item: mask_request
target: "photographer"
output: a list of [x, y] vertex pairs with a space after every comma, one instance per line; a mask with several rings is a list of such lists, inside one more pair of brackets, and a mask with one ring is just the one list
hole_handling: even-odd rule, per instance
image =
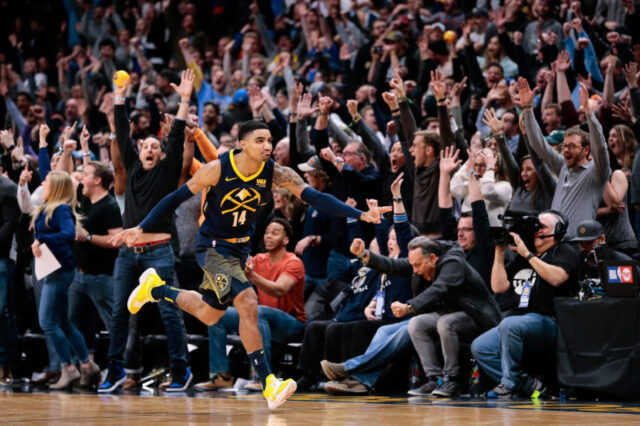
[[625, 254], [606, 247], [606, 240], [603, 226], [598, 221], [592, 220], [585, 220], [578, 225], [575, 233], [576, 237], [571, 240], [571, 242], [577, 242], [580, 250], [579, 279], [597, 278], [601, 278], [601, 271], [600, 266], [603, 260], [626, 261], [634, 260]]
[[487, 394], [491, 397], [509, 398], [517, 391], [528, 393], [543, 390], [542, 382], [530, 377], [521, 371], [521, 362], [524, 351], [553, 351], [558, 328], [553, 317], [554, 313], [553, 297], [569, 295], [575, 291], [577, 262], [577, 254], [570, 245], [561, 241], [567, 229], [567, 222], [563, 215], [556, 211], [550, 210], [539, 214], [540, 227], [534, 234], [534, 252], [529, 249], [518, 234], [512, 232], [518, 257], [506, 267], [504, 262], [506, 246], [496, 246], [490, 285], [495, 293], [512, 292], [516, 306], [498, 326], [486, 332], [474, 340], [471, 349], [475, 359], [489, 377], [499, 384]]

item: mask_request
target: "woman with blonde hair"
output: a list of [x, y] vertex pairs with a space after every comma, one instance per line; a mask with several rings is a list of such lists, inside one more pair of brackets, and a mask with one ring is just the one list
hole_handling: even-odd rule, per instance
[[[66, 172], [51, 171], [42, 183], [43, 190], [42, 197], [45, 202], [34, 211], [32, 225], [35, 229], [36, 238], [32, 246], [33, 255], [37, 258], [42, 255], [40, 246], [45, 243], [62, 267], [45, 277], [38, 315], [40, 325], [59, 356], [62, 366], [60, 380], [49, 387], [53, 389], [65, 389], [80, 378], [80, 384], [86, 386], [100, 379], [100, 369], [90, 358], [85, 342], [81, 334], [68, 318], [68, 289], [74, 277], [75, 264], [72, 249], [75, 238], [75, 229], [77, 217], [75, 213], [76, 197], [72, 180]], [[71, 350], [80, 361], [81, 371], [73, 364]]]

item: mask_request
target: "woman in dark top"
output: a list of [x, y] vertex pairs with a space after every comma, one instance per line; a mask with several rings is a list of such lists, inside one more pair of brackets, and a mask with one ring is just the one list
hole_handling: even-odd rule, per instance
[[[58, 171], [51, 171], [42, 183], [44, 204], [35, 210], [32, 221], [36, 234], [36, 238], [32, 246], [33, 253], [36, 258], [42, 255], [40, 246], [45, 243], [62, 267], [43, 278], [44, 282], [38, 316], [40, 325], [47, 337], [52, 343], [60, 359], [62, 366], [60, 379], [49, 388], [54, 389], [65, 389], [80, 378], [83, 385], [87, 385], [100, 378], [100, 369], [90, 358], [84, 339], [77, 329], [68, 318], [68, 289], [74, 277], [75, 263], [72, 252], [75, 236], [75, 211], [76, 197], [71, 179], [68, 174]], [[80, 372], [73, 363], [71, 350], [81, 362]]]

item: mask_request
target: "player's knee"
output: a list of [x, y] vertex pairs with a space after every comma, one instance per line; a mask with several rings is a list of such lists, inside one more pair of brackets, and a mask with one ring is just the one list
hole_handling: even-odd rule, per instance
[[198, 317], [204, 324], [208, 326], [212, 326], [216, 324], [219, 320], [222, 314], [212, 309], [208, 308], [206, 309], [201, 309], [200, 315]]
[[240, 294], [236, 299], [234, 303], [239, 312], [245, 315], [251, 319], [257, 320], [258, 310], [258, 301], [257, 296], [253, 290], [249, 288], [249, 291], [245, 291]]

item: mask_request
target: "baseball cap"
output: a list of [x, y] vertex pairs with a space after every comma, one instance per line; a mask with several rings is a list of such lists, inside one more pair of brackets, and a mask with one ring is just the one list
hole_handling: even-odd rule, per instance
[[232, 101], [233, 103], [239, 106], [245, 106], [247, 105], [249, 100], [248, 95], [247, 89], [239, 89], [234, 93]]
[[394, 30], [394, 31], [389, 32], [389, 33], [385, 38], [385, 40], [394, 41], [392, 42], [401, 41], [405, 40], [403, 34], [399, 31]]
[[552, 145], [556, 145], [564, 142], [564, 131], [562, 130], [554, 130], [547, 136], [545, 138], [548, 143]]
[[431, 24], [432, 28], [436, 29], [436, 28], [441, 30], [444, 33], [446, 30], [446, 28], [444, 24], [440, 22], [435, 22], [437, 23]]
[[485, 8], [481, 7], [474, 7], [472, 10], [470, 15], [473, 16], [480, 16], [489, 18], [488, 17], [488, 12]]
[[301, 163], [298, 164], [298, 169], [303, 172], [309, 172], [313, 170], [323, 170], [323, 168], [321, 164], [320, 159], [318, 155], [314, 155], [305, 162]]
[[570, 242], [592, 241], [600, 237], [604, 232], [603, 227], [598, 221], [594, 220], [584, 220], [578, 224], [575, 237]]

